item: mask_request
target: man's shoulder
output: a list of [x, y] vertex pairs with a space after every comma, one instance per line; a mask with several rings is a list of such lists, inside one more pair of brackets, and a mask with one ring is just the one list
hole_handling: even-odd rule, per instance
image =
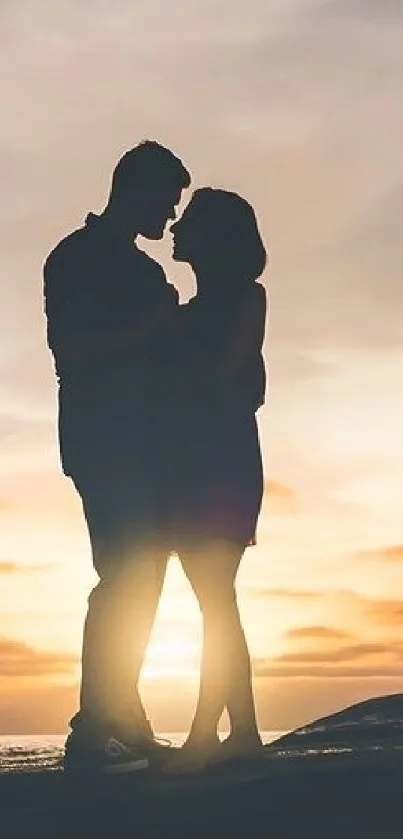
[[86, 228], [79, 228], [70, 233], [60, 241], [50, 252], [47, 256], [44, 263], [44, 268], [45, 278], [50, 275], [53, 271], [62, 271], [67, 268], [82, 257], [88, 251], [88, 246]]

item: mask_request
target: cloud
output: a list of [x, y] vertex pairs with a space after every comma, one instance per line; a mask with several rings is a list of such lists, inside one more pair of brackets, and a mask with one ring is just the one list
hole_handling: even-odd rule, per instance
[[338, 18], [346, 18], [350, 21], [357, 20], [361, 22], [368, 22], [375, 21], [379, 24], [381, 20], [403, 20], [403, 8], [401, 0], [332, 0], [326, 4], [324, 11], [324, 15], [329, 17]]
[[282, 663], [314, 665], [320, 663], [337, 663], [337, 664], [360, 660], [369, 656], [392, 657], [402, 657], [403, 653], [403, 645], [395, 643], [390, 644], [380, 643], [372, 643], [368, 642], [340, 646], [336, 649], [297, 651], [284, 653], [275, 659], [276, 662]]
[[245, 587], [243, 591], [246, 597], [259, 599], [272, 598], [296, 600], [314, 600], [322, 597], [323, 593], [319, 591], [288, 588], [249, 587]]
[[71, 653], [49, 652], [38, 650], [22, 642], [13, 640], [6, 637], [0, 636], [0, 677], [42, 677], [73, 673], [77, 662], [77, 657]]
[[17, 563], [11, 561], [3, 560], [4, 561], [0, 561], [0, 575], [5, 574], [3, 575], [13, 574], [18, 568], [19, 567]]
[[281, 483], [274, 480], [269, 480], [265, 485], [265, 492], [271, 495], [281, 498], [294, 498], [294, 494], [293, 490], [289, 487]]
[[272, 659], [255, 659], [253, 665], [255, 675], [261, 677], [269, 677], [342, 678], [381, 678], [387, 676], [402, 676], [403, 643], [393, 641], [389, 643], [382, 643], [366, 642], [341, 645], [337, 649], [317, 650], [309, 650], [288, 652]]
[[299, 627], [284, 634], [290, 640], [315, 638], [320, 644], [325, 643], [325, 648], [294, 650], [269, 659], [254, 659], [253, 666], [255, 675], [259, 677], [284, 678], [354, 678], [367, 678], [402, 677], [403, 644], [400, 640], [382, 641], [366, 641], [351, 643], [342, 643], [335, 647], [327, 645], [328, 641], [339, 641], [349, 637], [346, 633], [326, 627]]
[[365, 666], [361, 667], [357, 666], [328, 666], [325, 664], [321, 666], [310, 665], [309, 668], [305, 666], [281, 666], [265, 663], [254, 663], [254, 675], [258, 678], [276, 678], [330, 679], [334, 680], [341, 679], [376, 679], [381, 680], [387, 677], [393, 677], [402, 680], [402, 669], [401, 665], [381, 665]]
[[383, 625], [397, 626], [400, 630], [403, 626], [403, 600], [377, 600], [369, 603], [366, 608], [366, 614], [371, 620]]
[[[305, 602], [313, 604], [318, 601], [330, 606], [343, 613], [346, 608], [356, 614], [358, 620], [365, 618], [372, 622], [379, 624], [402, 627], [403, 623], [403, 599], [377, 599], [369, 597], [349, 589], [329, 589], [321, 591], [286, 588], [272, 588], [271, 587], [246, 587], [242, 589], [242, 593], [245, 598], [260, 600], [269, 600], [274, 599]], [[283, 635], [290, 640], [307, 639], [311, 638], [325, 641], [342, 640], [352, 636], [341, 629], [319, 625], [319, 626], [304, 626], [291, 628]]]
[[346, 639], [351, 637], [350, 633], [330, 627], [320, 626], [308, 626], [304, 627], [298, 627], [289, 629], [284, 634], [289, 640], [300, 639], [340, 640]]
[[297, 513], [298, 509], [297, 497], [292, 488], [274, 480], [269, 480], [265, 485], [265, 495], [269, 506], [269, 510], [277, 514], [294, 515]]
[[13, 561], [3, 560], [0, 563], [0, 575], [31, 574], [41, 573], [55, 567], [53, 564], [39, 564], [35, 565], [21, 564]]
[[377, 548], [370, 550], [359, 552], [355, 555], [356, 559], [367, 561], [378, 560], [386, 563], [403, 562], [403, 544], [397, 544], [384, 547]]

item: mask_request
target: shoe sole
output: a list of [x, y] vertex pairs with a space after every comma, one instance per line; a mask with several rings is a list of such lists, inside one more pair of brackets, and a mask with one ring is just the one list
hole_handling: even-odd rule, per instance
[[148, 759], [142, 759], [133, 761], [123, 764], [106, 766], [101, 770], [102, 774], [112, 775], [115, 774], [123, 774], [132, 772], [141, 771], [149, 768], [150, 765]]
[[95, 766], [85, 766], [64, 764], [64, 774], [69, 776], [80, 777], [111, 775], [116, 775], [127, 774], [146, 770], [150, 768], [150, 764], [148, 759], [140, 759], [129, 761], [125, 763], [113, 765]]

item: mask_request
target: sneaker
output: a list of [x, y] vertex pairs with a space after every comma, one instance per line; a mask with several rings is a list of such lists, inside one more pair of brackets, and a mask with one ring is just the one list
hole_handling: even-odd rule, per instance
[[147, 737], [141, 737], [135, 736], [133, 740], [133, 734], [126, 730], [113, 730], [116, 739], [123, 743], [129, 750], [133, 750], [137, 752], [139, 748], [148, 755], [151, 765], [158, 765], [162, 763], [177, 750], [169, 740], [155, 736]]
[[91, 748], [80, 743], [77, 737], [72, 732], [67, 739], [65, 748], [64, 763], [64, 771], [70, 774], [90, 774], [113, 775], [131, 773], [148, 770], [153, 762], [149, 747], [142, 744], [137, 746], [127, 746], [117, 739], [110, 737], [96, 747]]

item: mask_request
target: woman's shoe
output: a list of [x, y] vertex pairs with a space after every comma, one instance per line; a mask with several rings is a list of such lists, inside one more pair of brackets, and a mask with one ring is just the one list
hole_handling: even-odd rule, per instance
[[203, 770], [209, 766], [213, 760], [215, 755], [220, 751], [221, 747], [220, 740], [216, 737], [213, 741], [201, 741], [197, 743], [188, 742], [171, 757], [166, 763], [162, 770], [163, 773], [169, 776], [194, 774]]
[[221, 743], [219, 751], [213, 759], [214, 763], [233, 761], [251, 761], [264, 759], [265, 755], [265, 748], [260, 739], [255, 737], [237, 737], [232, 734]]

